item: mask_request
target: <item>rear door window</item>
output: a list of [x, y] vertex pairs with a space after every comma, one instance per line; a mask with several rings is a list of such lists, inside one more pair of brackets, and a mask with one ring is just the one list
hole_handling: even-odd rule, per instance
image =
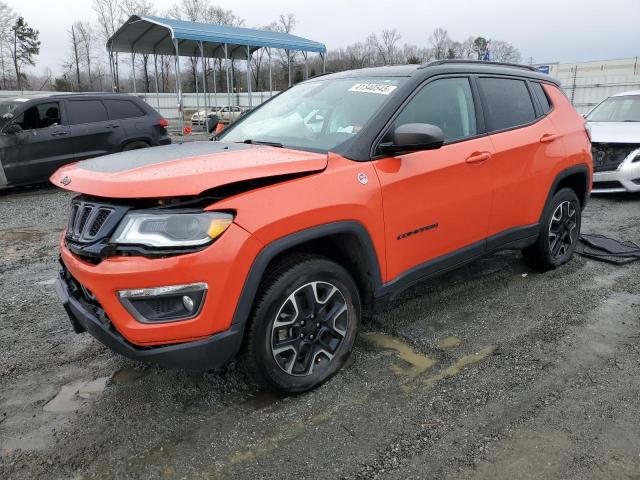
[[67, 113], [70, 125], [74, 125], [99, 122], [103, 122], [108, 120], [107, 110], [101, 100], [70, 100], [67, 104]]
[[110, 120], [134, 118], [145, 116], [145, 112], [132, 101], [128, 100], [114, 99], [105, 99], [104, 101], [106, 105]]
[[479, 79], [479, 84], [484, 96], [485, 104], [485, 115], [488, 131], [493, 132], [518, 127], [533, 122], [536, 118], [534, 106], [525, 81], [517, 79], [485, 77]]
[[540, 105], [543, 114], [547, 114], [551, 109], [551, 105], [549, 100], [543, 87], [540, 83], [536, 82], [530, 82], [530, 86]]

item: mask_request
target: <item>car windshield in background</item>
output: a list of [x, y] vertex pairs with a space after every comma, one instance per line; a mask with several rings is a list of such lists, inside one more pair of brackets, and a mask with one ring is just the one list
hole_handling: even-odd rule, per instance
[[611, 97], [604, 101], [599, 105], [587, 116], [587, 120], [593, 122], [640, 122], [640, 95], [623, 96]]
[[328, 151], [354, 137], [379, 108], [394, 94], [400, 84], [404, 82], [405, 78], [378, 78], [320, 79], [297, 85], [279, 95], [257, 110], [234, 124], [228, 131], [221, 134], [220, 140], [232, 142], [246, 142], [281, 144], [288, 147]]

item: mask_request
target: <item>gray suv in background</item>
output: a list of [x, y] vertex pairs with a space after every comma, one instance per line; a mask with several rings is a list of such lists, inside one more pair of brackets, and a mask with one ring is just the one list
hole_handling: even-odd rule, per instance
[[0, 101], [0, 189], [8, 187], [46, 182], [52, 173], [64, 164], [111, 153], [154, 146], [171, 144], [167, 130], [168, 122], [144, 101], [134, 96], [122, 94], [55, 94], [36, 98], [17, 98]]

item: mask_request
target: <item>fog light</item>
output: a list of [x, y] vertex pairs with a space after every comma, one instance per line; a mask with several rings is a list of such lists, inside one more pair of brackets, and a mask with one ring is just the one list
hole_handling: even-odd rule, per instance
[[192, 312], [194, 309], [194, 303], [191, 297], [185, 295], [185, 296], [182, 297], [182, 301], [184, 306], [187, 311]]
[[117, 292], [121, 302], [130, 314], [139, 321], [145, 323], [156, 323], [180, 321], [192, 318], [200, 312], [208, 288], [206, 283], [189, 284], [158, 287], [145, 289], [125, 290]]

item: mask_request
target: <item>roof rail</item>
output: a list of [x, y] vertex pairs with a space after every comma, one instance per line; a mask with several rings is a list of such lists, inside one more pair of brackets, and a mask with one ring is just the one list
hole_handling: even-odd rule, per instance
[[424, 64], [419, 67], [421, 69], [433, 66], [441, 65], [446, 64], [469, 64], [488, 65], [501, 66], [513, 68], [518, 68], [536, 72], [539, 72], [536, 68], [531, 66], [512, 63], [504, 62], [486, 61], [478, 60], [456, 59], [444, 59], [438, 60], [430, 61]]

